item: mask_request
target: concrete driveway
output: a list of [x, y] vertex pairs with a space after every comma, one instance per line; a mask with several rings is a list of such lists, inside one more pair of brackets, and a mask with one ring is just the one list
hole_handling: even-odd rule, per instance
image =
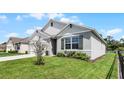
[[0, 62], [11, 60], [21, 59], [24, 58], [28, 58], [36, 56], [33, 54], [24, 54], [26, 55], [21, 55], [13, 56], [1, 57], [0, 58]]

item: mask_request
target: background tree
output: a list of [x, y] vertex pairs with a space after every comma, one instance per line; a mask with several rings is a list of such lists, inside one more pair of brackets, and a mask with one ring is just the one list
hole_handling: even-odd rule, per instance
[[48, 43], [41, 38], [41, 36], [38, 36], [38, 40], [33, 42], [34, 49], [35, 55], [36, 53], [37, 60], [35, 64], [38, 65], [44, 65], [45, 64], [44, 61], [43, 55], [48, 47]]
[[124, 38], [122, 38], [120, 39], [121, 47], [124, 47]]
[[116, 40], [114, 40], [112, 36], [107, 36], [107, 37], [103, 39], [106, 41], [107, 45], [107, 49], [108, 51], [112, 51], [117, 50], [120, 46], [120, 42]]

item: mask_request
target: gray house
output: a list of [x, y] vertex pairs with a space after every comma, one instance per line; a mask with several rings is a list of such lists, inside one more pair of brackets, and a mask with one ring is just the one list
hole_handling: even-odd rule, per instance
[[47, 50], [49, 55], [55, 55], [59, 52], [72, 51], [77, 51], [85, 53], [90, 56], [91, 60], [93, 60], [105, 54], [106, 50], [106, 42], [104, 40], [95, 29], [88, 27], [75, 24], [71, 23], [66, 23], [58, 21], [51, 19], [50, 19], [46, 25], [41, 29], [35, 31], [30, 38], [30, 53], [33, 53], [33, 49], [32, 42], [36, 41], [38, 38], [38, 36], [40, 36], [42, 37], [42, 41], [47, 42], [49, 44], [49, 48]]

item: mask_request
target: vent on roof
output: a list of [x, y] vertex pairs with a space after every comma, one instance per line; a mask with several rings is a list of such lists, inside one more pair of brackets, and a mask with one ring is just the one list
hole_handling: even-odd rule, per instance
[[72, 24], [70, 24], [70, 28], [72, 28]]
[[36, 33], [38, 33], [38, 30], [36, 30]]
[[51, 22], [51, 28], [53, 26], [53, 22]]

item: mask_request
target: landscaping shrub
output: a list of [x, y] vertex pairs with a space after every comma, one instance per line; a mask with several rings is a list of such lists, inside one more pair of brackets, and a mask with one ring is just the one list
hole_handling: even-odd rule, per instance
[[77, 52], [73, 51], [69, 51], [71, 52], [67, 52], [66, 56], [69, 57], [73, 57], [73, 55]]
[[57, 53], [57, 56], [60, 57], [65, 57], [65, 54], [61, 52], [62, 53]]
[[8, 53], [18, 53], [18, 51], [14, 50], [12, 51], [8, 51]]
[[25, 54], [28, 54], [28, 51], [25, 51]]
[[79, 59], [87, 61], [89, 61], [90, 57], [87, 55], [85, 54], [87, 53], [75, 52], [75, 55], [74, 53], [73, 58]]
[[90, 57], [86, 55], [86, 53], [77, 52], [73, 51], [69, 51], [71, 52], [68, 52], [66, 56], [69, 57], [70, 57], [83, 60], [88, 61], [89, 61]]
[[68, 51], [67, 53], [67, 51], [64, 53], [57, 53], [57, 56], [60, 57], [69, 57], [83, 60], [88, 61], [89, 61], [90, 57], [87, 55], [85, 54], [87, 53], [83, 53], [74, 51]]
[[4, 50], [0, 50], [0, 52], [7, 52]]
[[124, 47], [119, 47], [118, 50], [120, 51], [124, 51]]

